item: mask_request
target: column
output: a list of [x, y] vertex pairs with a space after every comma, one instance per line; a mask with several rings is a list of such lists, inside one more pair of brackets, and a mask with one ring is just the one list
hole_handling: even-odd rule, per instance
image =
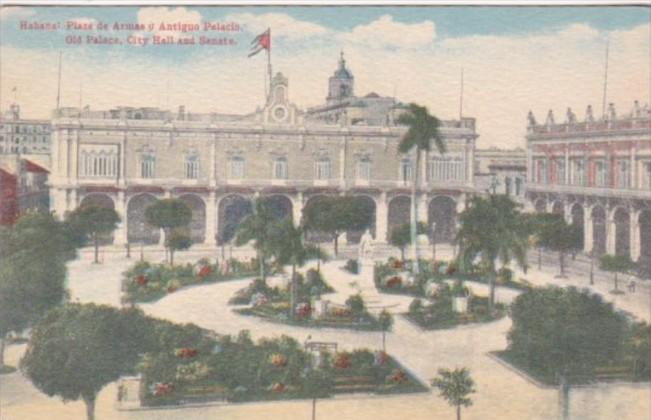
[[210, 191], [208, 197], [206, 204], [206, 231], [204, 244], [210, 246], [216, 246], [216, 232], [217, 234], [216, 225], [216, 196], [215, 191]]
[[[166, 238], [165, 231], [162, 229], [160, 229], [160, 234], [159, 245], [164, 247], [165, 246]], [[163, 198], [165, 199], [169, 199], [172, 197], [171, 194], [171, 190], [167, 189], [164, 192]]]
[[607, 213], [606, 224], [606, 252], [609, 254], [614, 255], [616, 250], [616, 228], [614, 218], [615, 210], [614, 209]]
[[216, 134], [213, 134], [212, 142], [211, 143], [210, 156], [209, 179], [209, 184], [212, 186], [216, 185]]
[[376, 235], [375, 240], [379, 242], [386, 243], [388, 238], [388, 205], [387, 201], [386, 192], [382, 192], [379, 197], [376, 201]]
[[417, 196], [418, 216], [418, 221], [425, 223], [427, 226], [428, 220], [428, 206], [429, 202], [427, 194], [421, 194]]
[[72, 141], [70, 156], [71, 176], [72, 181], [76, 186], [78, 177], [78, 153], [80, 137], [80, 131], [79, 129], [75, 131], [74, 137]]
[[115, 205], [115, 209], [119, 216], [121, 221], [119, 223], [114, 235], [114, 245], [125, 245], [128, 241], [128, 237], [127, 226], [128, 224], [126, 208], [126, 195], [124, 191], [118, 191], [117, 197]]
[[292, 202], [292, 212], [293, 222], [295, 226], [299, 226], [301, 222], [302, 216], [302, 212], [304, 204], [303, 194], [302, 192], [298, 192], [295, 198]]
[[427, 151], [423, 151], [421, 154], [421, 161], [420, 176], [421, 174], [420, 184], [421, 188], [427, 188], [428, 186], [429, 181], [427, 168], [428, 168], [429, 157], [429, 153]]
[[126, 145], [127, 141], [126, 136], [126, 132], [124, 132], [122, 138], [120, 142], [120, 158], [119, 185], [124, 186], [126, 185]]
[[584, 251], [589, 254], [593, 248], [593, 221], [592, 217], [591, 208], [586, 208], [584, 215]]
[[63, 220], [67, 207], [67, 194], [65, 189], [56, 187], [53, 187], [50, 191], [50, 199], [51, 201], [50, 206], [54, 211], [56, 216], [59, 220]]
[[630, 257], [634, 262], [638, 260], [640, 256], [640, 238], [639, 217], [640, 211], [631, 211], [630, 222]]
[[569, 149], [569, 145], [565, 145], [565, 158], [564, 162], [565, 167], [564, 174], [564, 178], [563, 182], [566, 186], [570, 184], [570, 168]]
[[72, 211], [76, 209], [77, 207], [78, 200], [77, 193], [77, 187], [73, 187], [68, 190], [67, 211]]
[[630, 154], [630, 189], [637, 189], [641, 187], [638, 177], [637, 153], [637, 144], [633, 143], [631, 147]]

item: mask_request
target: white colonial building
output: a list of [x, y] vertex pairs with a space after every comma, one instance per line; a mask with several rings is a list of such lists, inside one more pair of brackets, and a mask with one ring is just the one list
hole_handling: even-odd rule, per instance
[[597, 120], [593, 117], [592, 107], [588, 107], [584, 121], [579, 122], [571, 109], [567, 110], [565, 122], [555, 123], [553, 112], [549, 111], [544, 124], [538, 124], [530, 112], [527, 140], [528, 198], [536, 210], [564, 214], [567, 220], [584, 226], [584, 247], [586, 252], [594, 251], [597, 256], [604, 253], [626, 255], [648, 267], [651, 262], [651, 114], [648, 107], [641, 108], [636, 100], [632, 112], [625, 115], [617, 116], [614, 105], [610, 105], [604, 118]]
[[[279, 216], [289, 215], [299, 222], [304, 207], [320, 195], [339, 194], [362, 196], [373, 205], [372, 230], [377, 240], [384, 242], [391, 227], [409, 220], [410, 190], [414, 175], [414, 156], [399, 154], [397, 148], [406, 128], [394, 124], [395, 116], [406, 108], [394, 99], [373, 94], [362, 97], [354, 96], [354, 80], [342, 57], [337, 70], [330, 80], [326, 105], [302, 111], [289, 101], [287, 80], [280, 72], [273, 78], [266, 104], [249, 115], [188, 114], [182, 106], [176, 114], [153, 108], [119, 108], [107, 111], [67, 108], [56, 110], [52, 123], [51, 204], [59, 217], [83, 203], [114, 207], [124, 220], [112, 240], [117, 244], [160, 241], [160, 234], [144, 222], [144, 210], [151, 202], [164, 197], [176, 197], [187, 203], [193, 211], [191, 230], [194, 241], [211, 245], [230, 241], [240, 220], [251, 211], [252, 199], [268, 196]], [[451, 239], [455, 228], [455, 216], [465, 203], [466, 195], [473, 192], [473, 166], [476, 135], [474, 118], [465, 118], [460, 121], [444, 121], [442, 130], [448, 149], [444, 156], [432, 151], [422, 161], [420, 189], [418, 195], [419, 216], [429, 224], [435, 222], [440, 240]], [[353, 240], [359, 236], [351, 233]]]

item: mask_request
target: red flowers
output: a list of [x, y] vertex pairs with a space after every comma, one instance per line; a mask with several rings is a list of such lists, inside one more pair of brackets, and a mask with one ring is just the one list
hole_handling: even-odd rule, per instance
[[271, 364], [277, 367], [282, 367], [286, 366], [288, 361], [286, 356], [277, 353], [270, 356], [269, 360]]
[[175, 353], [176, 357], [185, 358], [192, 358], [196, 357], [199, 353], [197, 349], [191, 348], [186, 348], [188, 347], [184, 348], [176, 349]]
[[448, 274], [446, 275], [453, 275], [457, 270], [455, 265], [449, 264], [451, 265], [448, 265], [446, 273]]
[[169, 394], [173, 392], [173, 388], [172, 384], [166, 383], [156, 383], [154, 387], [153, 395], [156, 396], [161, 396]]
[[209, 265], [205, 265], [200, 268], [197, 274], [197, 276], [201, 278], [205, 278], [206, 277], [212, 273], [212, 267]]
[[302, 303], [298, 305], [296, 309], [296, 313], [297, 317], [301, 318], [305, 318], [310, 316], [312, 310], [310, 304], [308, 303]]
[[392, 267], [395, 269], [402, 269], [404, 266], [403, 262], [399, 260], [394, 260], [392, 264]]
[[399, 287], [402, 285], [402, 281], [401, 277], [397, 276], [393, 276], [387, 281], [386, 286], [389, 288]]
[[408, 381], [408, 377], [406, 373], [402, 370], [401, 369], [397, 369], [392, 372], [392, 374], [387, 378], [389, 382], [400, 383], [404, 383]]
[[136, 277], [135, 281], [139, 286], [143, 286], [147, 285], [148, 282], [148, 278], [144, 275], [140, 275]]
[[172, 293], [176, 291], [177, 289], [177, 287], [173, 286], [171, 286], [167, 288], [167, 292], [170, 293]]
[[340, 369], [345, 369], [349, 368], [352, 364], [350, 356], [350, 354], [345, 352], [341, 352], [343, 353], [337, 353], [335, 356], [333, 364], [335, 368]]
[[272, 392], [276, 392], [278, 393], [283, 392], [286, 390], [286, 386], [282, 383], [275, 383], [271, 386], [271, 390]]

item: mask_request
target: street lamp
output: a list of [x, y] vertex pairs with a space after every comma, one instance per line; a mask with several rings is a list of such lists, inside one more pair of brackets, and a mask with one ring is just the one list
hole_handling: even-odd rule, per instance
[[432, 222], [431, 228], [432, 240], [432, 264], [434, 264], [436, 260], [436, 222]]
[[594, 250], [593, 248], [590, 252], [590, 266], [589, 279], [589, 283], [590, 285], [594, 285]]

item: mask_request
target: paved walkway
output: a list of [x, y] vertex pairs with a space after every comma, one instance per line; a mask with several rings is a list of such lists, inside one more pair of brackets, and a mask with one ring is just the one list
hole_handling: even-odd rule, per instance
[[[488, 352], [506, 348], [506, 336], [511, 323], [508, 318], [482, 325], [469, 325], [450, 330], [424, 331], [398, 316], [393, 331], [387, 335], [388, 351], [425, 382], [435, 376], [439, 368], [468, 367], [477, 384], [478, 393], [473, 396], [474, 405], [464, 412], [463, 419], [524, 419], [547, 420], [557, 418], [557, 392], [552, 389], [541, 389], [489, 357]], [[183, 289], [154, 303], [140, 305], [149, 314], [179, 322], [191, 322], [222, 333], [236, 333], [242, 329], [249, 329], [254, 337], [287, 334], [302, 342], [310, 335], [313, 340], [338, 342], [342, 348], [350, 349], [360, 347], [375, 349], [381, 347], [381, 334], [377, 332], [361, 332], [333, 329], [313, 329], [268, 323], [252, 317], [246, 317], [233, 313], [227, 302], [234, 292], [247, 284], [247, 280], [235, 281]], [[453, 410], [433, 392], [416, 395], [381, 397], [350, 396], [318, 402], [318, 420], [363, 419], [377, 420], [453, 418]], [[309, 419], [310, 403], [303, 401], [282, 402], [129, 412], [115, 410], [115, 387], [110, 385], [101, 392], [97, 409], [98, 419], [182, 419], [186, 420], [216, 418], [225, 419]], [[571, 403], [572, 419], [635, 420], [647, 418], [651, 408], [651, 388], [647, 385], [631, 385], [623, 384], [573, 390]], [[45, 397], [18, 373], [0, 377], [2, 419], [16, 420], [49, 418], [84, 419], [83, 403], [75, 402], [64, 405], [58, 399]], [[86, 256], [70, 265], [70, 289], [73, 300], [119, 305], [120, 275], [132, 262], [117, 254], [107, 256], [103, 265], [90, 265]], [[343, 299], [360, 288], [370, 301], [377, 298], [394, 313], [402, 312], [412, 299], [393, 295], [374, 295], [368, 284], [368, 272], [355, 276], [340, 269], [346, 262], [337, 260], [321, 266], [326, 280], [338, 290], [331, 299]], [[559, 282], [552, 275], [530, 271], [525, 278], [537, 284]], [[616, 305], [630, 305], [630, 309], [637, 310], [641, 296], [626, 296], [626, 300], [616, 297]], [[9, 346], [6, 361], [16, 364], [25, 346]], [[182, 254], [177, 260], [196, 260], [196, 255]], [[598, 291], [606, 285], [602, 284], [594, 288]], [[579, 279], [564, 282], [583, 282]]]

